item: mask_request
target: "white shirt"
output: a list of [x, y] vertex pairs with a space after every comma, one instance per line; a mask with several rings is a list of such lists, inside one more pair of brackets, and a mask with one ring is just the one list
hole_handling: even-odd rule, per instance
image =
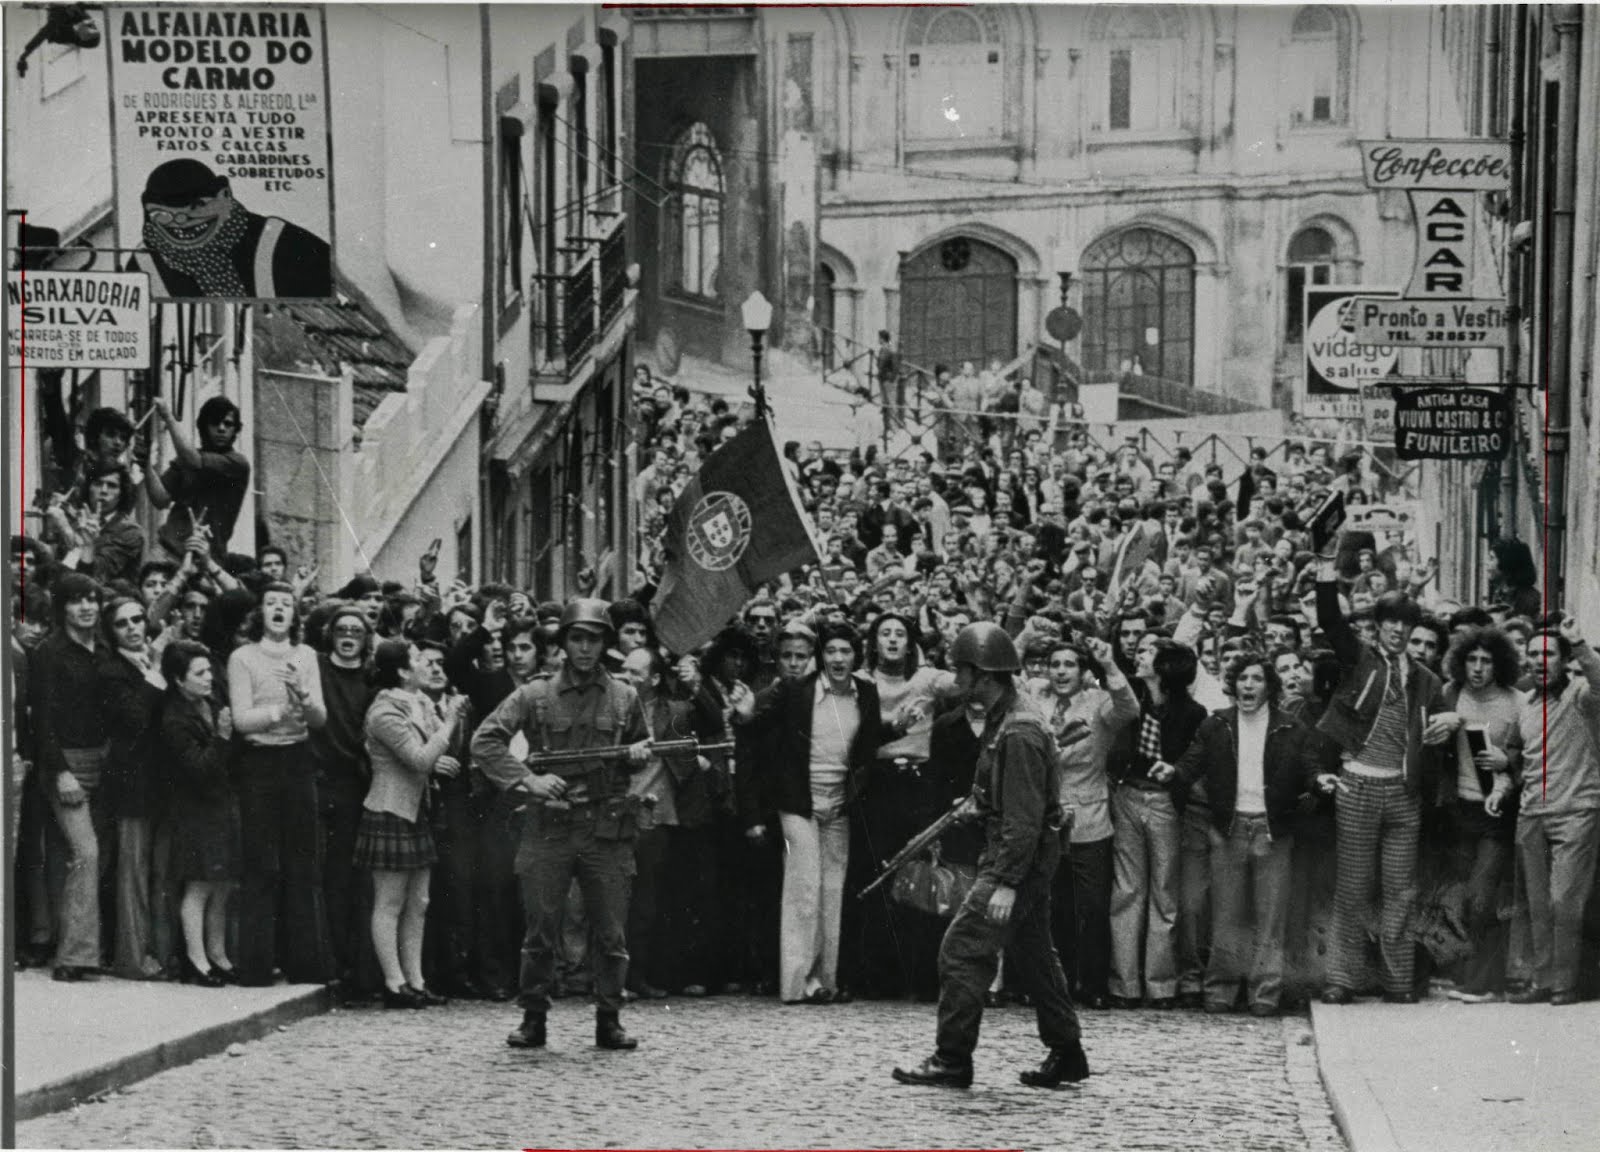
[[1264, 706], [1251, 713], [1240, 710], [1238, 714], [1238, 730], [1239, 736], [1237, 786], [1235, 811], [1239, 813], [1262, 814], [1266, 812], [1264, 769], [1264, 756], [1270, 709]]

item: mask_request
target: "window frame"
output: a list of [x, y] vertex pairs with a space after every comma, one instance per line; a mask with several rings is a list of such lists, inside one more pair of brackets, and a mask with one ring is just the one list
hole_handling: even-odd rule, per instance
[[[1108, 6], [1096, 14], [1090, 33], [1092, 45], [1085, 81], [1086, 106], [1089, 110], [1089, 146], [1189, 139], [1196, 130], [1187, 120], [1185, 103], [1195, 74], [1183, 31], [1186, 17], [1170, 5], [1128, 6]], [[1126, 56], [1125, 125], [1112, 123], [1119, 104], [1114, 63], [1119, 56]], [[1129, 33], [1116, 22], [1133, 16], [1150, 23], [1158, 34]], [[1151, 118], [1145, 120], [1140, 93], [1155, 92]]]
[[[724, 257], [727, 190], [726, 167], [714, 136], [704, 121], [696, 121], [678, 136], [670, 155], [667, 186], [671, 194], [666, 213], [669, 240], [664, 267], [667, 291], [676, 297], [704, 304], [720, 303], [719, 280]], [[689, 285], [686, 244], [687, 210], [691, 196], [696, 205], [715, 204], [716, 264], [707, 284], [705, 272], [707, 227], [703, 207], [697, 207], [695, 288]], [[685, 183], [685, 172], [699, 155], [705, 155], [715, 178], [715, 187]]]
[[[1284, 81], [1290, 97], [1283, 102], [1288, 111], [1290, 130], [1297, 132], [1337, 131], [1351, 128], [1352, 32], [1349, 15], [1339, 5], [1301, 5], [1292, 11], [1284, 58], [1286, 71]], [[1313, 87], [1315, 70], [1310, 64], [1330, 52], [1332, 86], [1330, 115], [1326, 120], [1313, 117], [1316, 96]], [[1298, 32], [1296, 27], [1304, 16], [1314, 12], [1326, 13], [1331, 27], [1327, 32]]]
[[[980, 6], [966, 7], [951, 6], [913, 10], [908, 20], [901, 57], [903, 73], [900, 131], [907, 152], [933, 152], [991, 148], [1010, 144], [1015, 135], [1010, 95], [1013, 67], [1009, 56], [1005, 22], [999, 15]], [[971, 135], [926, 132], [922, 115], [913, 112], [924, 108], [921, 86], [937, 83], [924, 73], [923, 55], [953, 46], [973, 45], [985, 58], [985, 68], [993, 68], [992, 76], [986, 77], [991, 105], [985, 107], [988, 123]], [[971, 21], [978, 34], [978, 40], [943, 43], [928, 41], [927, 36], [941, 21], [953, 16]]]
[[[1135, 331], [1120, 323], [1113, 326], [1114, 284], [1126, 275], [1154, 276], [1158, 302], [1158, 359], [1155, 366], [1140, 362], [1140, 373], [1195, 387], [1197, 261], [1193, 248], [1175, 235], [1137, 222], [1101, 237], [1085, 249], [1079, 269], [1085, 324], [1082, 349], [1084, 367], [1088, 372], [1121, 377], [1121, 351], [1128, 350], [1132, 359], [1144, 345], [1135, 340], [1129, 350], [1113, 337]], [[1177, 261], [1136, 264], [1109, 262], [1110, 253], [1123, 254], [1134, 236], [1151, 236], [1169, 253], [1186, 257]], [[1184, 346], [1182, 373], [1173, 375], [1167, 355], [1178, 355], [1178, 345]], [[1170, 310], [1182, 307], [1182, 335], [1176, 340], [1169, 339], [1173, 320], [1181, 318]], [[1104, 310], [1097, 330], [1094, 313], [1096, 306]], [[1104, 251], [1107, 262], [1096, 266]], [[1174, 276], [1185, 278], [1181, 284], [1173, 281]]]
[[[1303, 345], [1305, 319], [1304, 314], [1304, 293], [1307, 283], [1318, 286], [1335, 283], [1339, 260], [1337, 239], [1329, 229], [1319, 223], [1309, 223], [1298, 227], [1292, 235], [1286, 249], [1283, 282], [1285, 294], [1284, 307], [1280, 314], [1283, 321], [1281, 345], [1285, 352]], [[1321, 233], [1328, 241], [1326, 258], [1314, 260], [1296, 259], [1294, 253], [1296, 241], [1311, 232]], [[1298, 311], [1299, 331], [1291, 335], [1291, 320]], [[1323, 273], [1322, 279], [1317, 278], [1319, 272]]]

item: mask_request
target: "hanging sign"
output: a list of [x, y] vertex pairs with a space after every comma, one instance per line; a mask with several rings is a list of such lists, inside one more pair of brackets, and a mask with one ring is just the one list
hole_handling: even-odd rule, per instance
[[1409, 194], [1418, 236], [1412, 277], [1403, 295], [1409, 299], [1467, 299], [1472, 296], [1476, 207], [1467, 196], [1451, 192], [1414, 191]]
[[1372, 297], [1360, 297], [1353, 302], [1349, 314], [1353, 338], [1357, 343], [1429, 348], [1498, 348], [1507, 346], [1509, 338], [1509, 314], [1504, 300], [1471, 300], [1447, 302], [1424, 300], [1398, 300]]
[[1497, 459], [1505, 453], [1511, 439], [1512, 415], [1509, 397], [1499, 392], [1472, 389], [1425, 389], [1395, 393], [1395, 444], [1397, 457], [1407, 460], [1434, 459], [1438, 460]]
[[1395, 432], [1395, 399], [1384, 389], [1369, 387], [1362, 389], [1364, 436], [1368, 441], [1386, 441], [1391, 439]]
[[119, 247], [134, 253], [129, 268], [148, 272], [158, 300], [327, 298], [333, 294], [332, 265], [333, 208], [325, 26], [319, 7], [203, 5], [107, 7], [114, 184]]
[[1393, 291], [1372, 288], [1307, 285], [1305, 289], [1304, 374], [1301, 414], [1311, 418], [1362, 418], [1361, 387], [1375, 383], [1395, 370], [1399, 350], [1393, 346], [1360, 344], [1349, 334], [1346, 316], [1354, 297], [1394, 299]]
[[1366, 185], [1372, 189], [1451, 191], [1502, 191], [1508, 188], [1513, 174], [1509, 143], [1495, 140], [1494, 139], [1403, 139], [1364, 141], [1360, 143]]
[[145, 369], [150, 367], [151, 300], [148, 277], [139, 273], [27, 271], [14, 270], [7, 273], [6, 291], [9, 356], [13, 366], [67, 369]]
[[1402, 536], [1411, 532], [1420, 520], [1420, 503], [1413, 501], [1396, 501], [1388, 503], [1356, 504], [1347, 507], [1346, 531], [1380, 532]]

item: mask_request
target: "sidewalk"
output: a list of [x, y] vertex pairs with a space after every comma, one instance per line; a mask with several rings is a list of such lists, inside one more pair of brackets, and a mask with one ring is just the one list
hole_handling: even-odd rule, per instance
[[322, 986], [283, 985], [267, 988], [196, 988], [173, 983], [127, 981], [108, 978], [76, 984], [55, 983], [43, 969], [17, 972], [14, 976], [15, 1119], [22, 1121], [59, 1110], [163, 1071], [225, 1050], [230, 1044], [256, 1039], [283, 1025], [327, 1010], [331, 1000]]
[[1476, 1152], [1559, 1152], [1600, 1147], [1600, 1001], [1559, 1008], [1544, 1005], [1465, 1005], [1436, 996], [1415, 1006], [1387, 1005], [1376, 1001], [1336, 1007], [1314, 1003], [1312, 1011], [1319, 1068], [1339, 1126], [1353, 1152], [1469, 1150]]

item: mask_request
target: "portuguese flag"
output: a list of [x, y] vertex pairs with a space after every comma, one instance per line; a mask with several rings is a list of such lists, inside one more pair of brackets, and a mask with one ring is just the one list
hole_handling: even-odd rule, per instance
[[783, 466], [769, 419], [759, 419], [712, 453], [680, 495], [666, 525], [665, 570], [652, 603], [655, 627], [660, 640], [674, 653], [688, 652], [712, 637], [748, 601], [760, 584], [818, 559], [810, 523], [789, 473]]

